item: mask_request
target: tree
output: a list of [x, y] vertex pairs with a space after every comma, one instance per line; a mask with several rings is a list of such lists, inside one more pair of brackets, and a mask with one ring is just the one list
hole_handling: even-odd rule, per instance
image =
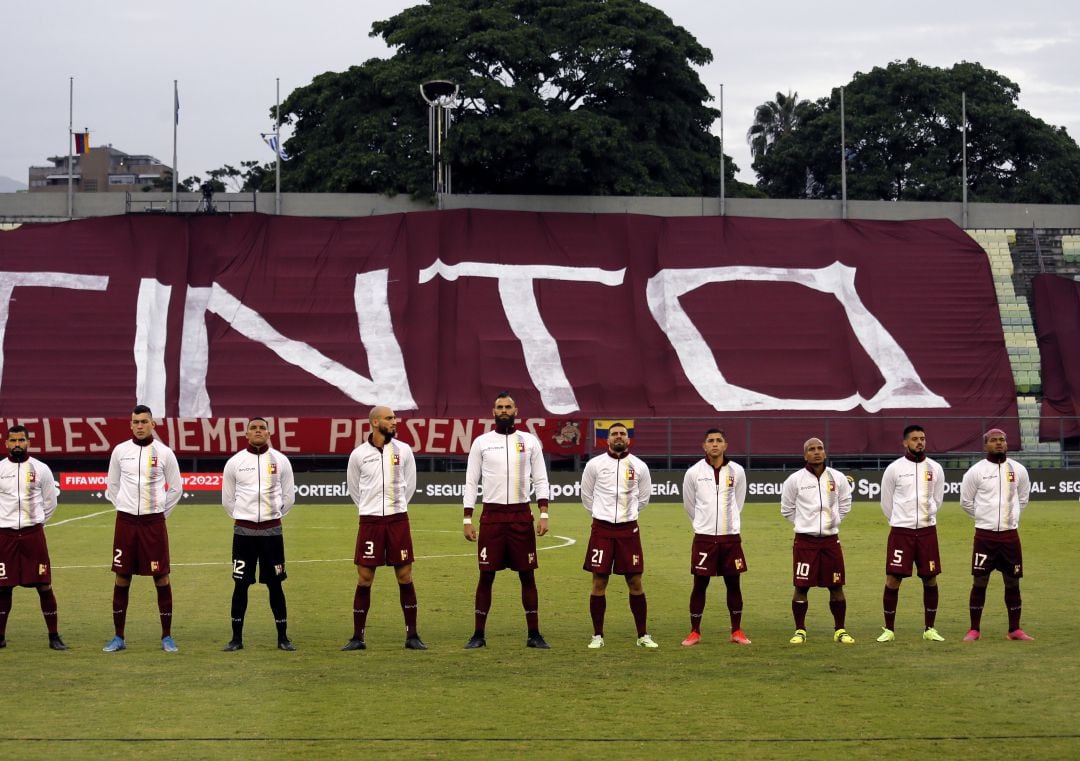
[[[171, 192], [172, 188], [172, 169], [166, 169], [148, 185], [141, 188], [145, 192]], [[177, 182], [179, 192], [195, 192], [201, 184], [201, 178], [193, 176]]]
[[[446, 148], [456, 192], [648, 195], [715, 195], [720, 191], [720, 140], [709, 131], [718, 114], [694, 67], [710, 62], [712, 54], [662, 12], [639, 0], [432, 0], [372, 25], [372, 36], [381, 36], [395, 52], [390, 59], [374, 59], [341, 73], [325, 73], [291, 94], [282, 105], [283, 118], [295, 125], [282, 180], [290, 190], [431, 194], [431, 159], [427, 151], [428, 108], [419, 96], [419, 83], [437, 78], [457, 82], [462, 96]], [[732, 195], [753, 190], [734, 181], [735, 168], [729, 159], [726, 179]]]
[[[961, 197], [962, 157], [961, 93], [966, 94], [968, 130], [968, 196], [971, 201], [1053, 203], [1080, 203], [1080, 149], [1064, 129], [1049, 125], [1018, 107], [1019, 86], [1002, 75], [975, 63], [962, 62], [947, 69], [929, 67], [911, 59], [857, 74], [844, 89], [848, 197], [852, 199], [885, 200], [959, 201]], [[759, 176], [758, 186], [771, 197], [839, 198], [840, 194], [840, 124], [839, 90], [807, 106], [794, 130], [779, 138], [753, 165]]]
[[765, 155], [771, 145], [798, 126], [802, 116], [810, 106], [809, 100], [798, 101], [798, 93], [789, 90], [787, 95], [777, 91], [775, 100], [766, 102], [755, 109], [754, 121], [747, 133], [747, 139], [754, 159]]

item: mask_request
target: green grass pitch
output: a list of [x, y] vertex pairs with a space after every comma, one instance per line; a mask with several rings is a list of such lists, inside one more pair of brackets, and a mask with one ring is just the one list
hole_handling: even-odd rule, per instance
[[943, 508], [939, 527], [944, 566], [938, 625], [947, 642], [923, 642], [920, 583], [910, 579], [902, 585], [895, 643], [879, 644], [886, 525], [875, 504], [857, 503], [841, 531], [848, 571], [848, 628], [858, 640], [854, 647], [833, 644], [826, 590], [811, 590], [807, 644], [790, 646], [790, 528], [773, 505], [747, 505], [742, 528], [750, 573], [744, 576], [744, 628], [754, 645], [729, 645], [723, 581], [712, 582], [700, 646], [681, 648], [688, 626], [690, 526], [679, 505], [655, 504], [642, 513], [650, 632], [662, 647], [656, 652], [636, 648], [624, 583], [614, 578], [609, 588], [605, 649], [590, 652], [589, 577], [581, 568], [589, 519], [579, 504], [552, 504], [552, 535], [540, 540], [540, 625], [553, 650], [527, 650], [516, 575], [503, 571], [497, 579], [485, 651], [461, 649], [471, 632], [476, 568], [473, 547], [461, 538], [460, 508], [417, 505], [411, 509], [421, 633], [431, 650], [406, 652], [395, 580], [390, 568], [377, 572], [365, 652], [339, 652], [351, 633], [356, 512], [349, 506], [298, 506], [286, 520], [290, 633], [298, 652], [278, 652], [264, 587], [252, 589], [243, 652], [220, 652], [229, 637], [231, 523], [215, 506], [181, 506], [170, 519], [177, 655], [160, 651], [155, 598], [149, 579], [135, 579], [130, 599], [126, 652], [105, 655], [100, 649], [111, 635], [109, 551], [114, 517], [101, 506], [62, 505], [48, 531], [62, 632], [72, 651], [50, 652], [34, 592], [17, 588], [0, 665], [4, 700], [0, 756], [7, 759], [280, 758], [351, 759], [373, 753], [383, 757], [617, 759], [782, 759], [961, 758], [1060, 759], [1080, 757], [1076, 702], [1080, 697], [1078, 589], [1075, 572], [1080, 507], [1074, 502], [1032, 503], [1021, 524], [1026, 569], [1023, 625], [1036, 642], [1008, 642], [1000, 575], [991, 580], [980, 643], [965, 643], [972, 523], [952, 501]]

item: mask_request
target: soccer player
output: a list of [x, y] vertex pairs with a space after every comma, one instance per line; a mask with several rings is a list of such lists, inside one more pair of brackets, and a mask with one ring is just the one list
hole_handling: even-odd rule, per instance
[[243, 649], [243, 630], [250, 586], [256, 583], [256, 566], [259, 570], [258, 581], [267, 586], [270, 608], [276, 624], [278, 649], [288, 651], [296, 650], [287, 635], [287, 608], [282, 583], [286, 578], [282, 517], [289, 512], [295, 501], [294, 479], [291, 464], [284, 455], [269, 445], [270, 435], [267, 422], [263, 417], [250, 418], [246, 432], [248, 447], [235, 454], [225, 465], [222, 476], [222, 506], [234, 521], [232, 549], [232, 573], [234, 588], [231, 604], [232, 638], [223, 649], [226, 653]]
[[637, 519], [640, 511], [647, 506], [651, 495], [651, 475], [645, 463], [629, 452], [629, 434], [626, 426], [620, 422], [608, 427], [608, 447], [606, 453], [590, 459], [583, 470], [581, 481], [582, 504], [593, 518], [583, 569], [592, 573], [592, 587], [589, 606], [594, 632], [588, 648], [598, 649], [604, 646], [604, 622], [606, 607], [606, 590], [611, 572], [623, 575], [629, 588], [629, 604], [637, 631], [636, 645], [653, 650], [659, 646], [646, 631], [647, 605], [642, 583], [643, 553]]
[[939, 596], [937, 576], [942, 572], [936, 526], [936, 517], [944, 497], [944, 474], [941, 466], [925, 454], [927, 436], [920, 425], [908, 425], [903, 432], [903, 442], [906, 452], [886, 468], [881, 481], [881, 508], [890, 525], [886, 557], [886, 574], [883, 598], [884, 627], [877, 642], [889, 642], [895, 640], [895, 621], [899, 590], [903, 579], [911, 576], [914, 567], [923, 583], [924, 628], [922, 639], [929, 641], [944, 641], [934, 626]]
[[826, 453], [822, 440], [810, 437], [804, 444], [805, 467], [790, 475], [783, 484], [781, 498], [781, 514], [794, 525], [793, 565], [794, 589], [792, 608], [796, 629], [789, 641], [793, 644], [803, 644], [807, 637], [805, 619], [808, 607], [807, 595], [811, 586], [828, 587], [830, 595], [829, 607], [834, 619], [834, 641], [843, 644], [854, 644], [855, 640], [845, 629], [846, 601], [843, 588], [845, 581], [844, 558], [838, 534], [840, 523], [851, 509], [851, 486], [846, 476], [838, 470], [826, 466]]
[[6, 626], [12, 606], [14, 586], [34, 587], [38, 591], [40, 607], [47, 627], [50, 649], [68, 650], [58, 631], [57, 604], [51, 583], [51, 565], [43, 526], [54, 513], [57, 506], [57, 493], [52, 473], [48, 467], [28, 454], [29, 443], [28, 432], [24, 426], [14, 425], [9, 428], [6, 438], [8, 457], [0, 461], [0, 649], [6, 646]]
[[970, 595], [970, 628], [963, 641], [975, 641], [980, 639], [981, 618], [990, 575], [995, 570], [1000, 571], [1004, 582], [1004, 598], [1008, 616], [1008, 640], [1029, 641], [1033, 639], [1020, 627], [1021, 603], [1020, 580], [1023, 575], [1022, 551], [1018, 528], [1020, 517], [1029, 502], [1030, 482], [1027, 470], [1023, 465], [1007, 456], [1006, 433], [995, 427], [984, 434], [986, 458], [972, 466], [964, 475], [961, 486], [960, 501], [962, 509], [975, 519], [975, 527], [972, 558], [973, 585]]
[[693, 525], [694, 533], [691, 555], [691, 572], [694, 583], [690, 599], [690, 615], [691, 631], [681, 644], [686, 647], [697, 645], [701, 640], [700, 628], [706, 601], [707, 590], [712, 576], [723, 576], [726, 588], [731, 630], [730, 642], [747, 646], [752, 643], [741, 630], [743, 600], [739, 576], [748, 570], [741, 542], [741, 518], [746, 492], [745, 472], [741, 466], [726, 459], [727, 444], [725, 433], [719, 428], [709, 428], [702, 444], [706, 456], [689, 468], [683, 481], [683, 500], [684, 508]]
[[[518, 409], [509, 392], [501, 392], [495, 400], [493, 410], [495, 430], [484, 433], [473, 441], [468, 458], [463, 504], [464, 510], [463, 529], [466, 540], [478, 543], [479, 578], [475, 600], [475, 630], [464, 648], [473, 649], [486, 646], [485, 631], [496, 572], [509, 567], [518, 572], [521, 585], [521, 597], [527, 624], [527, 648], [550, 649], [538, 625], [538, 595], [534, 573], [537, 566], [536, 536], [548, 534], [548, 508], [549, 486], [541, 444], [534, 435], [514, 428]], [[479, 538], [473, 525], [473, 515], [481, 481], [484, 495]], [[534, 490], [540, 512], [534, 535], [532, 514], [529, 503], [530, 490]]]
[[115, 574], [113, 598], [113, 615], [115, 635], [103, 648], [106, 653], [126, 650], [124, 635], [131, 580], [133, 575], [152, 576], [156, 588], [162, 635], [161, 646], [165, 652], [176, 652], [178, 648], [171, 634], [173, 600], [170, 582], [169, 546], [166, 519], [183, 495], [182, 479], [174, 452], [152, 436], [155, 424], [150, 407], [139, 405], [132, 410], [130, 424], [132, 438], [116, 446], [111, 453], [105, 497], [116, 507], [116, 516], [111, 567]]
[[416, 469], [412, 449], [405, 443], [395, 440], [397, 421], [394, 411], [385, 406], [375, 406], [368, 415], [372, 430], [367, 440], [351, 453], [347, 470], [348, 493], [359, 508], [359, 525], [354, 556], [358, 577], [353, 606], [353, 634], [342, 651], [366, 650], [365, 631], [375, 571], [378, 566], [387, 565], [394, 568], [399, 587], [399, 598], [405, 621], [406, 635], [404, 647], [411, 650], [427, 650], [417, 631], [417, 599], [412, 577], [413, 547], [407, 510], [416, 488]]

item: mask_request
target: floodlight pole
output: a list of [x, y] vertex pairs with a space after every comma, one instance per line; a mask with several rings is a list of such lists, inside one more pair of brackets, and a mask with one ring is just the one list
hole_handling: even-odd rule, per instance
[[968, 191], [967, 168], [967, 130], [966, 107], [966, 92], [962, 92], [962, 228], [968, 229]]
[[842, 219], [846, 220], [848, 216], [847, 191], [846, 166], [846, 146], [845, 123], [844, 94], [844, 88], [840, 87], [840, 117], [841, 139], [841, 179], [842, 201]]
[[450, 164], [445, 161], [443, 153], [444, 143], [448, 138], [452, 119], [451, 110], [457, 106], [459, 89], [455, 83], [445, 80], [433, 80], [420, 85], [421, 96], [429, 106], [429, 152], [432, 157], [432, 174], [433, 190], [436, 196], [436, 206], [441, 209], [443, 196], [452, 194], [452, 176]]

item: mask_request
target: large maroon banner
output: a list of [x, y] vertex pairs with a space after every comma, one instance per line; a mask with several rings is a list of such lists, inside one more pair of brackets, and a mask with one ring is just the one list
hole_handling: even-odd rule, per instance
[[[44, 455], [106, 457], [113, 447], [131, 437], [130, 418], [77, 417], [39, 418], [15, 417], [1, 421], [5, 429], [14, 423], [26, 427], [35, 452]], [[371, 427], [368, 418], [323, 418], [267, 417], [273, 447], [288, 455], [348, 455], [370, 435]], [[218, 418], [156, 418], [155, 436], [181, 456], [228, 456], [247, 446], [246, 433], [248, 417]], [[474, 439], [495, 427], [493, 418], [479, 419], [405, 417], [399, 421], [396, 437], [421, 455], [467, 455]], [[588, 442], [584, 432], [588, 421], [568, 418], [524, 418], [517, 425], [539, 438], [546, 452], [556, 456], [572, 456], [586, 453]]]
[[0, 235], [0, 417], [125, 417], [137, 400], [163, 416], [187, 418], [263, 416], [362, 418], [376, 402], [417, 417], [488, 417], [497, 392], [512, 391], [523, 417], [758, 418], [753, 452], [798, 453], [805, 437], [824, 433], [779, 420], [793, 415], [852, 419], [829, 427], [829, 447], [834, 452], [892, 452], [899, 447], [898, 415], [925, 423], [935, 449], [980, 449], [978, 418], [1016, 432], [1015, 396], [988, 263], [980, 247], [949, 221], [885, 222], [656, 217], [459, 210], [334, 220], [247, 215], [173, 217], [129, 216], [23, 228]]
[[1058, 441], [1062, 437], [1080, 437], [1080, 327], [1080, 282], [1057, 275], [1041, 274], [1033, 277], [1033, 307], [1040, 357], [1043, 398], [1040, 420], [1040, 439]]

